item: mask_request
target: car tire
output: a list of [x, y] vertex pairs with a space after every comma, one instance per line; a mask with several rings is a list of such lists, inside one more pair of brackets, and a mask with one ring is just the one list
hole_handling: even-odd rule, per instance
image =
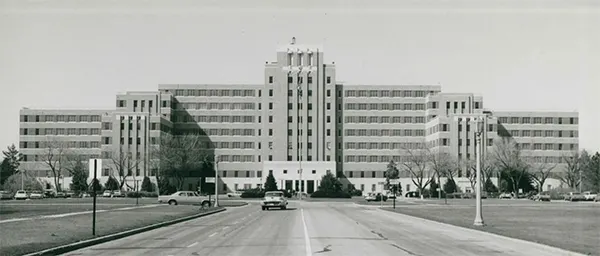
[[203, 201], [201, 205], [202, 207], [203, 208], [207, 208], [211, 207], [211, 203], [210, 202], [204, 201], [204, 203]]
[[175, 200], [169, 200], [168, 203], [170, 205], [177, 205], [177, 201]]
[[280, 207], [281, 210], [285, 210], [288, 208], [285, 206]]
[[262, 206], [264, 207], [261, 207], [263, 211], [266, 210], [266, 207]]

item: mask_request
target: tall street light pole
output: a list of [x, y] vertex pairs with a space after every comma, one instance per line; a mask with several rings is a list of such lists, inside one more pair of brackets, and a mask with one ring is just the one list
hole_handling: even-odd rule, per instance
[[475, 128], [476, 136], [476, 194], [476, 214], [474, 222], [474, 226], [484, 226], [484, 222], [482, 216], [482, 212], [481, 189], [481, 181], [482, 183], [481, 174], [481, 139], [483, 128], [483, 119], [479, 117], [475, 119], [476, 125], [476, 130]]
[[302, 125], [301, 125], [303, 117], [300, 115], [301, 111], [300, 112], [300, 107], [302, 103], [302, 89], [300, 84], [297, 88], [298, 92], [298, 103], [299, 103], [297, 107], [298, 112], [297, 117], [298, 115], [298, 125], [297, 129], [298, 141], [297, 148], [298, 146], [299, 156], [299, 189], [300, 195], [299, 199], [302, 200], [303, 196], [303, 192], [304, 184], [302, 176], [303, 172], [302, 167], [302, 157], [303, 153], [302, 140]]
[[215, 202], [214, 206], [217, 207], [219, 206], [218, 197], [218, 171], [219, 155], [215, 156], [215, 167], [214, 165], [215, 173]]

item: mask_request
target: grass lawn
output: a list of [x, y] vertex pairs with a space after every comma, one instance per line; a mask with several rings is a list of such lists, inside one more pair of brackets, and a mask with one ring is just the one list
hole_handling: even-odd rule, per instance
[[[4, 204], [0, 204], [0, 220], [6, 220], [18, 218], [35, 217], [47, 215], [62, 214], [67, 213], [78, 212], [93, 211], [93, 204], [14, 204], [8, 205]], [[113, 205], [97, 204], [96, 210], [104, 210], [137, 206], [133, 203], [132, 205], [122, 204]]]
[[[50, 248], [93, 238], [92, 233], [92, 214], [85, 214], [60, 218], [46, 219], [40, 219], [33, 221], [23, 221], [4, 223], [0, 223], [0, 229], [5, 231], [10, 230], [10, 233], [3, 232], [3, 234], [0, 238], [0, 255], [21, 255]], [[111, 234], [179, 218], [196, 214], [200, 212], [199, 207], [195, 206], [184, 206], [170, 207], [165, 205], [156, 207], [128, 210], [97, 213], [96, 220], [96, 236], [101, 236]]]
[[486, 227], [474, 227], [473, 223], [475, 212], [475, 200], [459, 200], [449, 200], [449, 205], [444, 205], [442, 200], [436, 203], [427, 202], [410, 206], [402, 206], [395, 209], [389, 208], [384, 209], [409, 215], [433, 220], [464, 227], [476, 229], [511, 237], [536, 242], [577, 252], [593, 255], [600, 255], [600, 204], [588, 203], [536, 202], [525, 200], [483, 200], [483, 217]]

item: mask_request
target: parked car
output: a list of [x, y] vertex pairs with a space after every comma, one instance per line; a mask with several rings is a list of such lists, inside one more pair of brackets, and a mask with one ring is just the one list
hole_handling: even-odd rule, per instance
[[66, 198], [67, 196], [67, 194], [63, 192], [57, 192], [55, 196], [57, 198]]
[[511, 193], [503, 193], [499, 195], [499, 199], [511, 199], [513, 197]]
[[405, 192], [405, 197], [414, 198], [420, 197], [420, 193], [417, 191], [411, 191], [406, 193]]
[[113, 190], [112, 193], [112, 197], [125, 197], [125, 194], [123, 193], [121, 192], [123, 191], [117, 190]]
[[19, 190], [15, 193], [14, 198], [16, 200], [24, 200], [29, 199], [29, 196], [26, 191], [22, 190]]
[[33, 191], [29, 194], [29, 198], [32, 199], [43, 199], [44, 197], [44, 195], [42, 191]]
[[597, 199], [597, 194], [595, 193], [590, 192], [592, 191], [587, 191], [583, 193], [583, 197], [584, 196], [586, 201], [595, 201], [596, 197]]
[[564, 200], [569, 201], [585, 201], [586, 199], [584, 195], [578, 192], [569, 192], [564, 195]]
[[168, 203], [169, 205], [188, 204], [196, 205], [197, 204], [201, 205], [204, 207], [208, 207], [213, 205], [214, 199], [209, 200], [209, 196], [200, 196], [197, 192], [193, 191], [179, 191], [169, 195], [158, 196], [158, 203]]
[[537, 201], [551, 201], [551, 196], [549, 191], [544, 191], [532, 197], [532, 200]]
[[7, 191], [0, 191], [0, 200], [8, 200], [13, 199], [13, 194], [11, 192]]
[[105, 190], [102, 195], [102, 197], [111, 197], [112, 195], [112, 191], [108, 190]]
[[238, 191], [235, 191], [227, 193], [227, 196], [231, 198], [232, 197], [241, 197], [242, 193], [243, 192]]
[[269, 191], [265, 193], [265, 197], [263, 199], [261, 203], [261, 206], [262, 210], [267, 210], [271, 208], [281, 208], [279, 209], [284, 210], [287, 208], [288, 202], [284, 195], [284, 193], [280, 191]]

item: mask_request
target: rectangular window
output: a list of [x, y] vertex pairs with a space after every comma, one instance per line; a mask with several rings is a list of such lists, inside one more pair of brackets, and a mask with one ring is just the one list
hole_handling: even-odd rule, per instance
[[273, 83], [273, 76], [269, 76], [269, 83]]
[[327, 84], [330, 84], [331, 82], [331, 77], [329, 76], [327, 76], [326, 80]]

